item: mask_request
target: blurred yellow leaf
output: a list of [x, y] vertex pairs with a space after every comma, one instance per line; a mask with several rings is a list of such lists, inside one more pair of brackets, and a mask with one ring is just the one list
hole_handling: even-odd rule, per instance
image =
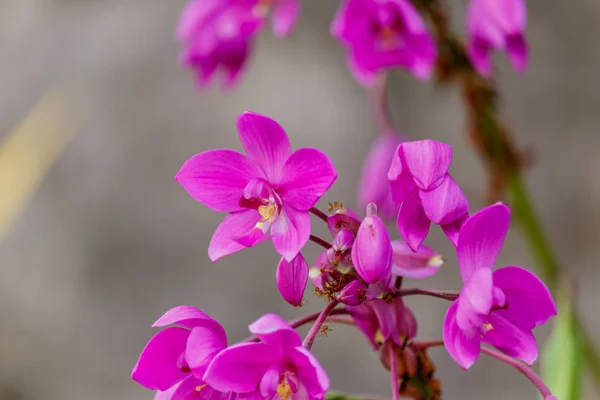
[[69, 114], [68, 94], [63, 90], [56, 89], [45, 94], [30, 113], [0, 144], [0, 239], [4, 235], [16, 217], [22, 210], [52, 166], [62, 153], [75, 131], [75, 124]]

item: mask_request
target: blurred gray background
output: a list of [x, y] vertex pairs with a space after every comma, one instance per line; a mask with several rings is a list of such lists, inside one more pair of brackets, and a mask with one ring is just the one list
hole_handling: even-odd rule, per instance
[[[130, 371], [146, 341], [155, 333], [150, 324], [173, 305], [190, 304], [201, 308], [225, 325], [231, 342], [247, 336], [246, 325], [264, 313], [275, 312], [292, 319], [301, 313], [280, 300], [274, 281], [277, 256], [268, 243], [211, 264], [205, 253], [211, 236], [222, 216], [193, 201], [172, 178], [184, 161], [195, 153], [212, 148], [239, 147], [234, 120], [241, 111], [252, 110], [272, 116], [287, 129], [294, 147], [317, 146], [331, 155], [340, 176], [323, 202], [341, 200], [353, 206], [360, 164], [377, 132], [368, 115], [365, 93], [348, 73], [342, 48], [329, 36], [329, 24], [339, 2], [305, 0], [298, 29], [285, 42], [263, 33], [243, 83], [234, 93], [198, 92], [189, 73], [180, 69], [174, 31], [184, 0], [0, 0], [0, 138], [23, 119], [41, 94], [54, 84], [66, 84], [75, 89], [77, 106], [72, 111], [81, 122], [77, 134], [0, 245], [0, 400], [151, 399], [153, 394], [129, 379]], [[503, 112], [522, 145], [533, 145], [537, 160], [527, 177], [540, 213], [560, 259], [578, 279], [580, 304], [591, 332], [599, 332], [598, 308], [600, 275], [597, 259], [600, 218], [600, 135], [600, 79], [600, 3], [596, 0], [530, 2], [531, 66], [525, 77], [512, 72], [503, 56], [498, 57]], [[484, 205], [486, 174], [465, 139], [463, 112], [456, 90], [437, 90], [433, 84], [416, 82], [408, 73], [394, 73], [392, 105], [395, 120], [409, 139], [434, 138], [454, 145], [453, 174], [471, 199], [472, 211]], [[344, 326], [333, 326], [328, 338], [320, 338], [313, 349], [330, 373], [333, 388], [351, 392], [371, 392], [389, 396], [389, 376], [358, 332]], [[533, 399], [536, 391], [515, 370], [483, 357], [469, 373], [461, 370], [442, 349], [432, 350], [446, 399]], [[434, 299], [411, 298], [409, 303], [419, 318], [421, 339], [439, 339], [447, 303]], [[432, 230], [428, 243], [450, 258], [436, 277], [414, 284], [446, 289], [457, 288], [460, 283], [450, 246], [437, 229]], [[499, 264], [534, 267], [518, 231], [512, 229]], [[318, 310], [323, 302], [309, 294], [305, 312]], [[306, 257], [313, 260], [319, 249], [309, 243]], [[452, 2], [455, 14], [462, 14], [465, 2]], [[542, 341], [548, 331], [547, 327], [538, 331]], [[586, 399], [599, 398], [588, 389]], [[316, 231], [325, 232], [315, 220]]]

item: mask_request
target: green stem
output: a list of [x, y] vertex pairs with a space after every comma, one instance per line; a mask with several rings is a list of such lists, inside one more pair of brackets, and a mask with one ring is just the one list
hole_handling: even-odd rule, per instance
[[519, 172], [514, 172], [507, 183], [507, 190], [509, 194], [513, 211], [528, 244], [544, 277], [549, 283], [553, 290], [557, 287], [559, 271], [559, 266], [554, 253], [546, 236], [542, 228], [541, 223], [537, 215], [522, 177]]

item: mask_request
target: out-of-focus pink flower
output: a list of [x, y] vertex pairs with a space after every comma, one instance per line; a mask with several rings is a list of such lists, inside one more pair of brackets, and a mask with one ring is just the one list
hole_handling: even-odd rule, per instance
[[364, 85], [371, 85], [379, 72], [388, 69], [400, 67], [407, 69], [420, 79], [427, 79], [431, 74], [435, 65], [436, 53], [435, 44], [420, 15], [409, 0], [346, 0], [342, 4], [331, 26], [332, 34], [346, 46], [350, 68], [357, 80]]
[[411, 339], [415, 337], [417, 333], [417, 322], [411, 311], [404, 304], [401, 298], [396, 298], [391, 301], [387, 301], [379, 299], [369, 300], [358, 306], [348, 306], [346, 307], [352, 316], [357, 326], [364, 334], [375, 351], [385, 343], [389, 341], [400, 347], [404, 346], [404, 339]]
[[198, 399], [209, 400], [228, 400], [231, 394], [229, 390], [218, 391], [204, 382], [202, 377], [211, 361], [219, 352], [227, 347], [227, 339], [225, 331], [219, 323], [201, 311], [191, 306], [178, 306], [167, 312], [153, 324], [153, 327], [163, 327], [175, 324], [180, 326], [166, 328], [158, 333], [148, 342], [132, 372], [132, 378], [149, 389], [158, 390], [155, 399], [160, 400], [174, 400], [194, 397]]
[[428, 233], [431, 221], [439, 225], [455, 246], [461, 226], [468, 217], [468, 201], [456, 182], [448, 173], [452, 159], [452, 149], [449, 145], [431, 140], [421, 140], [423, 141], [406, 142], [399, 145], [389, 170], [388, 177], [394, 201], [401, 205], [397, 222], [399, 232], [413, 251], [417, 251]]
[[263, 25], [268, 14], [272, 10], [273, 33], [277, 36], [286, 36], [294, 28], [299, 12], [299, 0], [259, 0], [239, 1], [217, 0], [191, 0], [185, 8], [181, 16], [177, 31], [177, 39], [184, 44], [184, 50], [181, 57], [181, 62], [196, 72], [198, 85], [202, 87], [206, 86], [218, 70], [222, 70], [225, 76], [224, 87], [232, 87], [237, 83], [246, 65], [252, 49], [254, 38]]
[[464, 224], [458, 240], [457, 253], [459, 268], [464, 284], [458, 299], [449, 307], [444, 324], [444, 342], [448, 351], [461, 367], [468, 369], [478, 358], [481, 342], [494, 346], [506, 354], [531, 364], [537, 359], [538, 353], [537, 345], [532, 330], [556, 314], [556, 307], [549, 291], [542, 281], [529, 271], [520, 267], [512, 266], [505, 267], [492, 272], [509, 227], [510, 211], [503, 203], [497, 203], [476, 213]]
[[359, 227], [354, 244], [352, 248], [352, 261], [359, 276], [367, 283], [375, 283], [382, 282], [385, 286], [391, 280], [392, 260], [392, 247], [388, 232], [383, 222], [377, 215], [377, 207], [372, 203], [367, 206], [366, 216]]
[[351, 282], [344, 287], [340, 292], [338, 296], [338, 300], [342, 303], [349, 306], [357, 306], [363, 302], [366, 298], [367, 288], [363, 282], [359, 278]]
[[229, 213], [217, 229], [210, 243], [208, 252], [211, 260], [215, 261], [225, 256], [262, 242], [272, 237], [275, 249], [288, 261], [292, 261], [309, 239], [311, 228], [309, 210], [331, 186], [338, 176], [328, 156], [317, 149], [305, 148], [292, 152], [288, 136], [278, 123], [262, 115], [246, 112], [239, 117], [237, 123], [240, 139], [248, 156], [231, 150], [215, 150], [199, 153], [184, 163], [176, 178], [192, 197], [214, 210]]
[[290, 304], [297, 307], [302, 305], [302, 302], [304, 293], [308, 279], [309, 268], [307, 262], [300, 252], [290, 263], [284, 257], [280, 261], [277, 268], [276, 277], [277, 286], [282, 297]]
[[397, 216], [398, 209], [398, 205], [393, 202], [390, 187], [387, 181], [387, 174], [396, 150], [402, 139], [396, 133], [383, 133], [374, 142], [364, 162], [358, 190], [358, 204], [361, 209], [365, 209], [368, 203], [376, 203], [379, 215], [383, 220], [388, 220]]
[[250, 393], [259, 392], [263, 398], [278, 398], [294, 400], [322, 400], [330, 385], [329, 379], [326, 372], [309, 350], [303, 347], [301, 337], [280, 316], [269, 314], [262, 317], [249, 326], [249, 330], [260, 339], [262, 343], [244, 343], [233, 346], [219, 353], [210, 364], [204, 376], [205, 381], [214, 388], [221, 390], [229, 390], [239, 393]]
[[522, 72], [526, 69], [528, 61], [528, 51], [525, 36], [527, 21], [527, 10], [524, 0], [472, 0], [469, 4], [466, 17], [467, 39], [467, 53], [475, 69], [482, 75], [488, 77], [492, 74], [492, 65], [491, 54], [494, 49], [506, 52], [514, 67], [517, 71]]

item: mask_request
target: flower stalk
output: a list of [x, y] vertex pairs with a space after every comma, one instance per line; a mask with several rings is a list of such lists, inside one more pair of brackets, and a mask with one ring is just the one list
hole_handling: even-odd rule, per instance
[[304, 347], [310, 350], [317, 336], [326, 320], [330, 314], [339, 303], [337, 300], [331, 300], [325, 307], [318, 316], [314, 324], [308, 333], [303, 342], [303, 347]]

